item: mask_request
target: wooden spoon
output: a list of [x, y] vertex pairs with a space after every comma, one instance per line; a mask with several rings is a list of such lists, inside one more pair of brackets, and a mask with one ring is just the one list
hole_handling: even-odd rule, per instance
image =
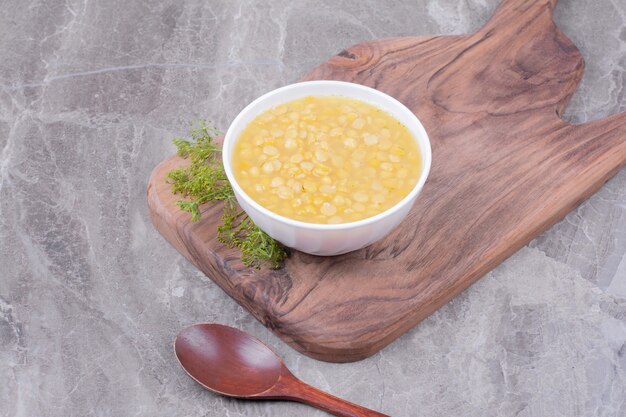
[[197, 382], [207, 389], [228, 396], [249, 399], [277, 399], [297, 401], [316, 407], [338, 416], [349, 417], [390, 417], [385, 415], [338, 398], [304, 383], [294, 376], [287, 368], [282, 361], [271, 349], [258, 339], [242, 331], [228, 326], [216, 324], [196, 324], [183, 329], [178, 335], [175, 341], [175, 353], [183, 369]]

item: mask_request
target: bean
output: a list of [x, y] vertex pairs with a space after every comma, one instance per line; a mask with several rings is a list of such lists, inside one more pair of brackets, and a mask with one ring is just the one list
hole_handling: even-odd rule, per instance
[[278, 155], [279, 154], [279, 150], [275, 147], [270, 145], [267, 145], [263, 147], [263, 153], [270, 156]]
[[321, 206], [320, 211], [323, 214], [327, 216], [331, 216], [335, 214], [337, 210], [335, 206], [328, 202], [324, 202]]

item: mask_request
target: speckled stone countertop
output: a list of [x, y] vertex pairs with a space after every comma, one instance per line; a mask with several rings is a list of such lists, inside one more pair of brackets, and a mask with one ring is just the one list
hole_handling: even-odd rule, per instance
[[[199, 321], [214, 321], [242, 328], [274, 347], [297, 377], [334, 394], [394, 416], [626, 416], [626, 170], [622, 170], [593, 197], [440, 310], [373, 357], [353, 364], [330, 364], [312, 360], [287, 347], [176, 252], [153, 228], [146, 212], [145, 185], [153, 166], [173, 152], [172, 137], [184, 134], [191, 120], [205, 116], [223, 130], [246, 103], [270, 89], [295, 81], [309, 69], [345, 47], [364, 40], [391, 36], [465, 33], [478, 29], [494, 11], [498, 0], [313, 1], [169, 0], [160, 2], [63, 0], [3, 1], [0, 16], [0, 416], [323, 416], [323, 412], [295, 403], [237, 401], [206, 392], [183, 373], [172, 354], [172, 339], [181, 327]], [[564, 117], [577, 123], [626, 109], [626, 3], [622, 0], [562, 0], [555, 12], [555, 21], [580, 49], [586, 61], [586, 74]]]

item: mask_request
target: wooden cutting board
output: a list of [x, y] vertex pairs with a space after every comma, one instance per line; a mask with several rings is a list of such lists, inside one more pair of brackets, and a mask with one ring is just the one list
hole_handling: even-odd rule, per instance
[[318, 257], [294, 252], [283, 268], [276, 271], [244, 268], [235, 252], [217, 243], [216, 232], [221, 210], [219, 205], [204, 206], [202, 222], [194, 223], [173, 204], [180, 197], [172, 195], [164, 174], [183, 162], [175, 156], [155, 167], [148, 184], [148, 202], [153, 223], [169, 242], [244, 307], [291, 346], [309, 356], [326, 361], [345, 362], [366, 358], [387, 345], [455, 296], [586, 199], [626, 163], [626, 112], [584, 125], [571, 125], [559, 118], [582, 76], [584, 64], [579, 51], [554, 24], [551, 14], [557, 0], [505, 0], [482, 29], [468, 36], [404, 37], [367, 42], [345, 49], [307, 74], [304, 80], [323, 79], [344, 80], [371, 86], [397, 98], [416, 113], [429, 133], [433, 150], [433, 163], [429, 180], [407, 219], [385, 239], [365, 249], [336, 257]]

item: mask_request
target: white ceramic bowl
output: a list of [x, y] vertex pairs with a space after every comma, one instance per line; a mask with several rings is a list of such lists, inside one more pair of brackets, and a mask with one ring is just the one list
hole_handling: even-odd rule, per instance
[[[316, 255], [337, 255], [362, 248], [385, 236], [404, 219], [423, 187], [431, 167], [431, 147], [426, 131], [416, 116], [400, 102], [388, 95], [377, 90], [357, 84], [337, 81], [312, 81], [293, 84], [272, 91], [256, 99], [241, 111], [231, 124], [225, 136], [223, 147], [223, 162], [225, 170], [239, 204], [256, 224], [269, 235], [288, 247]], [[244, 128], [257, 116], [267, 110], [283, 103], [307, 96], [326, 96], [329, 95], [338, 96], [361, 100], [386, 111], [408, 128], [413, 135], [420, 149], [422, 158], [422, 171], [416, 185], [405, 198], [387, 210], [375, 216], [353, 222], [337, 224], [318, 224], [299, 221], [279, 215], [263, 207], [242, 190], [233, 174], [231, 162], [234, 145]]]

